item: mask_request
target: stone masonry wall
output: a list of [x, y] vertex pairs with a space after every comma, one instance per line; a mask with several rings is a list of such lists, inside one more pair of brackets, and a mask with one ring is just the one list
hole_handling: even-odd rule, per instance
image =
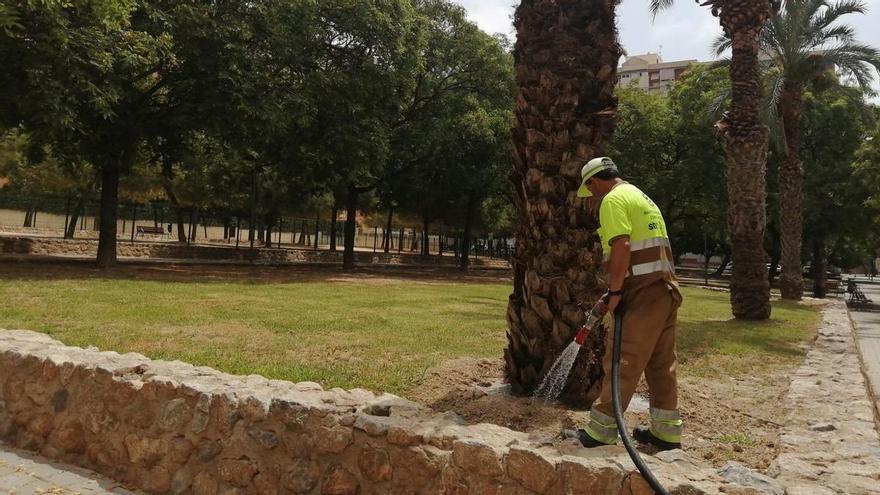
[[[12, 445], [94, 470], [149, 493], [202, 494], [644, 494], [651, 493], [620, 447], [576, 449], [566, 456], [555, 446], [531, 443], [527, 435], [492, 425], [465, 425], [453, 414], [438, 415], [400, 397], [361, 390], [323, 390], [318, 384], [285, 382], [256, 376], [234, 376], [180, 362], [153, 361], [143, 356], [69, 347], [38, 332], [0, 330], [0, 438]], [[718, 493], [723, 480], [676, 454], [660, 460], [651, 456], [649, 463], [672, 494]], [[755, 493], [738, 491], [728, 484], [725, 493]]]
[[[175, 243], [161, 242], [132, 242], [121, 240], [116, 244], [119, 257], [248, 261], [267, 264], [302, 263], [342, 263], [342, 252], [263, 248], [251, 250], [243, 245], [241, 249], [228, 246], [194, 245], [188, 246]], [[0, 235], [0, 254], [18, 254], [82, 256], [97, 256], [97, 240], [89, 239], [69, 239], [41, 237]], [[409, 254], [356, 252], [356, 262], [378, 264], [455, 266], [457, 262], [453, 257], [427, 256]], [[501, 268], [509, 266], [506, 261], [481, 258], [471, 258], [471, 264], [475, 267]]]

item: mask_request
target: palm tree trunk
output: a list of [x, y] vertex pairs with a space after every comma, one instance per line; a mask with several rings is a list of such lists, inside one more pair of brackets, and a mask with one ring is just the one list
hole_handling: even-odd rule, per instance
[[778, 281], [783, 299], [800, 300], [803, 295], [804, 285], [801, 268], [802, 222], [803, 187], [804, 173], [799, 154], [801, 139], [800, 125], [803, 108], [803, 91], [800, 86], [786, 84], [780, 100], [780, 113], [782, 117], [785, 135], [785, 153], [779, 173], [781, 250], [782, 273]]
[[732, 40], [732, 53], [730, 71], [732, 86], [732, 108], [716, 125], [716, 132], [726, 152], [728, 199], [728, 226], [731, 242], [733, 267], [730, 285], [732, 312], [736, 318], [751, 320], [767, 320], [771, 314], [769, 283], [765, 265], [764, 236], [766, 225], [766, 168], [768, 129], [760, 120], [761, 91], [758, 58], [760, 32], [771, 14], [769, 2], [765, 0], [741, 0], [724, 2], [720, 11], [720, 21], [725, 32]]
[[[517, 40], [514, 54], [517, 89], [515, 116], [512, 185], [519, 218], [513, 259], [514, 285], [508, 307], [508, 346], [505, 353], [507, 379], [516, 393], [531, 393], [585, 320], [579, 305], [590, 305], [600, 297], [606, 285], [599, 276], [601, 258], [596, 233], [595, 204], [586, 205], [574, 194], [580, 182], [580, 169], [587, 160], [603, 154], [614, 129], [616, 69], [622, 48], [617, 43], [614, 8], [619, 1], [554, 0], [532, 1], [523, 0], [515, 13]], [[599, 393], [595, 385], [601, 378], [601, 357], [604, 351], [604, 331], [595, 332], [576, 362], [561, 398], [568, 402], [591, 403]]]

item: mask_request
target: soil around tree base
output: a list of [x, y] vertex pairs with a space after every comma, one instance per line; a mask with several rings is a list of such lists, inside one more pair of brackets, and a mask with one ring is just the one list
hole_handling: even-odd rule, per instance
[[[785, 417], [783, 398], [788, 389], [788, 374], [776, 370], [771, 374], [755, 374], [747, 377], [714, 379], [687, 377], [680, 379], [679, 392], [680, 407], [685, 424], [683, 443], [684, 451], [693, 461], [719, 467], [731, 460], [761, 471], [766, 470], [779, 453], [778, 438], [782, 425], [773, 419]], [[551, 404], [527, 397], [511, 397], [503, 383], [504, 362], [500, 359], [456, 358], [428, 371], [422, 384], [409, 391], [405, 397], [423, 404], [438, 412], [452, 411], [471, 424], [491, 423], [529, 434], [532, 440], [538, 443], [559, 445], [561, 429], [581, 427], [587, 423], [588, 411], [559, 404]], [[624, 418], [630, 430], [638, 424], [648, 424], [649, 415], [643, 402], [636, 399]], [[647, 387], [643, 380], [637, 391], [647, 398]], [[650, 447], [640, 447], [644, 453], [655, 453]]]

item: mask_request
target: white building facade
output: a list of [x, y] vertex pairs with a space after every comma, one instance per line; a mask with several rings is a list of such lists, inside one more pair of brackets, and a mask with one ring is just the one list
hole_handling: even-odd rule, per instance
[[649, 53], [641, 55], [629, 56], [618, 70], [618, 86], [627, 87], [635, 87], [647, 92], [666, 94], [674, 83], [687, 69], [690, 65], [700, 63], [696, 60], [691, 60], [663, 62], [658, 54]]

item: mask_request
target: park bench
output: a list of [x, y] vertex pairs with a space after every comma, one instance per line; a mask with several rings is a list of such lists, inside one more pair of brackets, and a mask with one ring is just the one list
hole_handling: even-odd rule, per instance
[[136, 236], [147, 235], [159, 235], [164, 236], [166, 233], [163, 227], [158, 227], [142, 226], [138, 225], [140, 226], [136, 226]]
[[832, 279], [824, 281], [823, 285], [825, 290], [827, 294], [833, 294], [839, 296], [843, 294], [844, 292], [843, 288], [842, 288], [839, 280]]
[[864, 306], [872, 303], [871, 299], [868, 299], [858, 286], [852, 279], [847, 282], [846, 294], [847, 292], [847, 303], [853, 306]]

